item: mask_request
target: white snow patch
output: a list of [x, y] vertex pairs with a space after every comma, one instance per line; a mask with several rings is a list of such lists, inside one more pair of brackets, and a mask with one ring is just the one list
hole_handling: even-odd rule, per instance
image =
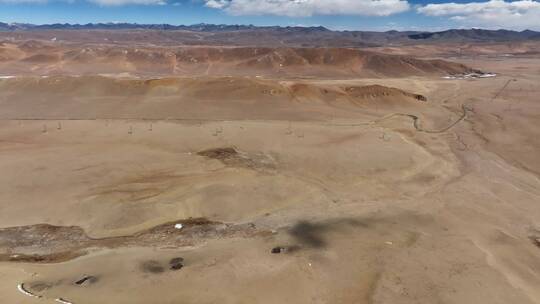
[[484, 78], [495, 77], [498, 75], [494, 73], [485, 73], [487, 74], [483, 74], [477, 77], [479, 77], [480, 78]]
[[498, 75], [494, 73], [469, 73], [467, 74], [461, 74], [445, 76], [441, 77], [444, 79], [465, 79], [482, 78], [486, 78], [495, 77]]

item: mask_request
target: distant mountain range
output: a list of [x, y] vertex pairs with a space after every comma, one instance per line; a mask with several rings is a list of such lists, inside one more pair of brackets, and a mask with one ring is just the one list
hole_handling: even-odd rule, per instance
[[325, 47], [362, 47], [403, 44], [454, 42], [494, 42], [540, 40], [540, 32], [528, 30], [522, 31], [471, 29], [454, 29], [437, 32], [407, 31], [388, 31], [384, 32], [366, 31], [334, 31], [321, 26], [315, 27], [302, 27], [298, 26], [290, 27], [270, 26], [202, 24], [188, 25], [152, 24], [120, 23], [58, 24], [39, 25], [15, 23], [0, 23], [0, 32], [20, 32], [33, 33], [38, 37], [42, 33], [57, 33], [61, 39], [60, 31], [66, 30], [71, 31], [81, 30], [90, 31], [107, 31], [128, 30], [132, 32], [148, 31], [149, 35], [161, 35], [173, 42], [180, 42], [185, 44], [248, 45], [282, 45], [302, 47], [320, 46]]
[[453, 29], [439, 32], [425, 32], [408, 35], [408, 38], [415, 40], [442, 40], [461, 41], [459, 40], [468, 41], [502, 41], [517, 40], [540, 39], [540, 32], [529, 30], [520, 31], [502, 30], [466, 29]]
[[77, 24], [61, 23], [38, 25], [22, 23], [4, 23], [0, 22], [0, 30], [139, 30], [183, 30], [203, 32], [237, 31], [256, 30], [294, 31], [313, 32], [322, 32], [331, 30], [321, 26], [315, 27], [291, 27], [269, 26], [239, 25], [211, 24], [205, 24], [205, 23], [190, 25], [151, 24], [123, 23], [99, 23]]

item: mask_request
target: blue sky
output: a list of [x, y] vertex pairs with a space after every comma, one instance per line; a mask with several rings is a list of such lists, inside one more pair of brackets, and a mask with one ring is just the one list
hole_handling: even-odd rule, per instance
[[22, 22], [39, 24], [50, 23], [126, 22], [147, 23], [191, 24], [200, 23], [274, 25], [299, 25], [310, 26], [322, 25], [333, 29], [368, 30], [440, 30], [450, 28], [466, 28], [477, 27], [482, 28], [533, 29], [540, 30], [540, 1], [532, 0], [507, 1], [501, 0], [479, 1], [478, 2], [461, 0], [449, 2], [441, 0], [250, 0], [0, 0], [0, 22]]

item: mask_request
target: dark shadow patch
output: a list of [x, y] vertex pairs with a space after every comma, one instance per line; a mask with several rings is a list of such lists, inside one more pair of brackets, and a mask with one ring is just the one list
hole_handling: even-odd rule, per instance
[[294, 237], [298, 245], [288, 247], [288, 252], [296, 251], [305, 247], [310, 248], [321, 249], [327, 247], [327, 243], [324, 237], [324, 234], [329, 231], [333, 231], [349, 227], [356, 228], [363, 228], [365, 229], [371, 227], [376, 219], [363, 219], [363, 220], [351, 218], [342, 218], [338, 219], [315, 223], [304, 221], [300, 221], [287, 232], [293, 237]]
[[327, 244], [323, 238], [321, 234], [327, 228], [323, 225], [319, 224], [315, 224], [305, 221], [301, 221], [294, 226], [290, 229], [289, 234], [291, 235], [300, 243], [313, 248], [324, 248]]
[[157, 261], [153, 260], [149, 260], [142, 263], [141, 263], [140, 267], [143, 272], [155, 274], [163, 273], [165, 270], [165, 268]]

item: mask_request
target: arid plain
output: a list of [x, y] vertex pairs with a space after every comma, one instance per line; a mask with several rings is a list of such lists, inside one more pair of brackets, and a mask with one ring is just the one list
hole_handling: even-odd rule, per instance
[[[92, 41], [51, 42], [49, 36], [6, 38], [0, 45], [0, 205], [0, 296], [5, 303], [144, 303], [540, 303], [540, 66], [539, 43], [474, 45], [429, 45], [356, 49], [342, 48], [284, 48], [146, 45], [96, 43]], [[468, 73], [497, 73], [496, 77], [461, 77]]]

